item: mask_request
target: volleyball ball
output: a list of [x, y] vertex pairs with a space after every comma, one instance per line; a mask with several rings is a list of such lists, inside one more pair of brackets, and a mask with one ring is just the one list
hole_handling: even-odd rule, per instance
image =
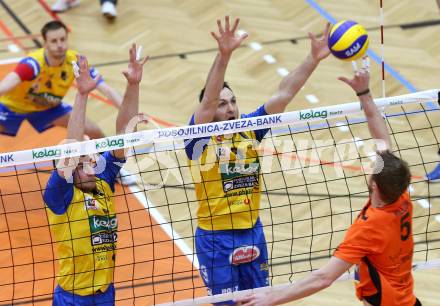
[[328, 39], [328, 46], [332, 54], [339, 59], [346, 61], [350, 61], [355, 60], [363, 56], [367, 50], [369, 44], [369, 40], [367, 32], [363, 26], [359, 24], [354, 21], [349, 20], [345, 20], [339, 22], [333, 26], [330, 32]]

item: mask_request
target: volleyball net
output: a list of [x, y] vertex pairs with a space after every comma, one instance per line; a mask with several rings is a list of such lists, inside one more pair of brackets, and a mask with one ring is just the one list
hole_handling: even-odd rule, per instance
[[[344, 104], [303, 110], [273, 115], [191, 126], [149, 130], [99, 139], [0, 154], [0, 276], [0, 305], [50, 305], [59, 270], [56, 242], [50, 231], [43, 195], [49, 177], [59, 160], [100, 153], [117, 149], [125, 149], [127, 158], [126, 169], [137, 178], [137, 184], [128, 187], [117, 185], [114, 194], [118, 222], [117, 245], [114, 278], [117, 305], [175, 303], [179, 305], [202, 304], [231, 299], [231, 293], [208, 298], [200, 273], [194, 239], [197, 223], [198, 202], [192, 173], [185, 150], [185, 140], [210, 136], [229, 135], [252, 130], [270, 129], [258, 147], [259, 170], [261, 174], [261, 201], [259, 213], [266, 237], [269, 261], [270, 286], [275, 287], [289, 283], [322, 266], [332, 254], [368, 198], [367, 177], [375, 158], [375, 142], [371, 137], [359, 102]], [[439, 90], [435, 89], [401, 96], [375, 99], [377, 105], [385, 114], [395, 154], [408, 162], [413, 176], [409, 190], [414, 204], [413, 234], [415, 243], [414, 258], [415, 268], [438, 267], [440, 256], [440, 190], [423, 178], [439, 163], [438, 151], [440, 136]]]

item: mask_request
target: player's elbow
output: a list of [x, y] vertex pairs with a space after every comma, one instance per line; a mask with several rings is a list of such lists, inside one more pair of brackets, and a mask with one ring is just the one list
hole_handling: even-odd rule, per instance
[[331, 276], [325, 273], [323, 273], [318, 270], [319, 271], [312, 272], [315, 274], [316, 282], [315, 281], [318, 290], [322, 290], [329, 287], [333, 284], [334, 280]]
[[277, 94], [276, 95], [276, 101], [281, 105], [286, 106], [291, 102], [295, 95], [295, 93], [291, 90], [279, 90]]

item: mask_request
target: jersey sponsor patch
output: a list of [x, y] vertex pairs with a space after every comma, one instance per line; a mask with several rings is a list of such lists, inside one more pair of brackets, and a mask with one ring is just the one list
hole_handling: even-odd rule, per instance
[[233, 253], [230, 256], [229, 260], [231, 264], [236, 265], [252, 262], [253, 261], [260, 256], [260, 249], [256, 246], [245, 246], [238, 248], [234, 249]]
[[97, 200], [89, 195], [85, 194], [84, 205], [86, 210], [98, 210], [99, 208], [99, 204]]
[[225, 194], [229, 191], [237, 189], [247, 188], [251, 188], [258, 185], [258, 177], [257, 175], [253, 175], [251, 176], [247, 176], [235, 178], [231, 180], [223, 182], [223, 190]]
[[116, 216], [104, 216], [94, 215], [89, 217], [89, 221], [91, 237], [91, 242], [92, 246], [104, 244], [112, 244], [117, 242], [117, 220]]

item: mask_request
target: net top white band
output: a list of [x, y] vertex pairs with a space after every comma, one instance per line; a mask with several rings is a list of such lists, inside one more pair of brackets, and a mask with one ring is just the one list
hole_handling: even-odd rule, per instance
[[[149, 130], [81, 142], [77, 142], [35, 149], [4, 153], [0, 154], [0, 168], [4, 167], [41, 162], [64, 158], [96, 153], [111, 150], [129, 148], [152, 143], [180, 140], [234, 133], [252, 130], [307, 123], [315, 121], [341, 117], [362, 112], [360, 102], [353, 102], [344, 104], [302, 110], [271, 115], [196, 125], [171, 128]], [[439, 89], [433, 89], [404, 95], [374, 99], [377, 107], [384, 107], [414, 103], [421, 103], [438, 101]]]

